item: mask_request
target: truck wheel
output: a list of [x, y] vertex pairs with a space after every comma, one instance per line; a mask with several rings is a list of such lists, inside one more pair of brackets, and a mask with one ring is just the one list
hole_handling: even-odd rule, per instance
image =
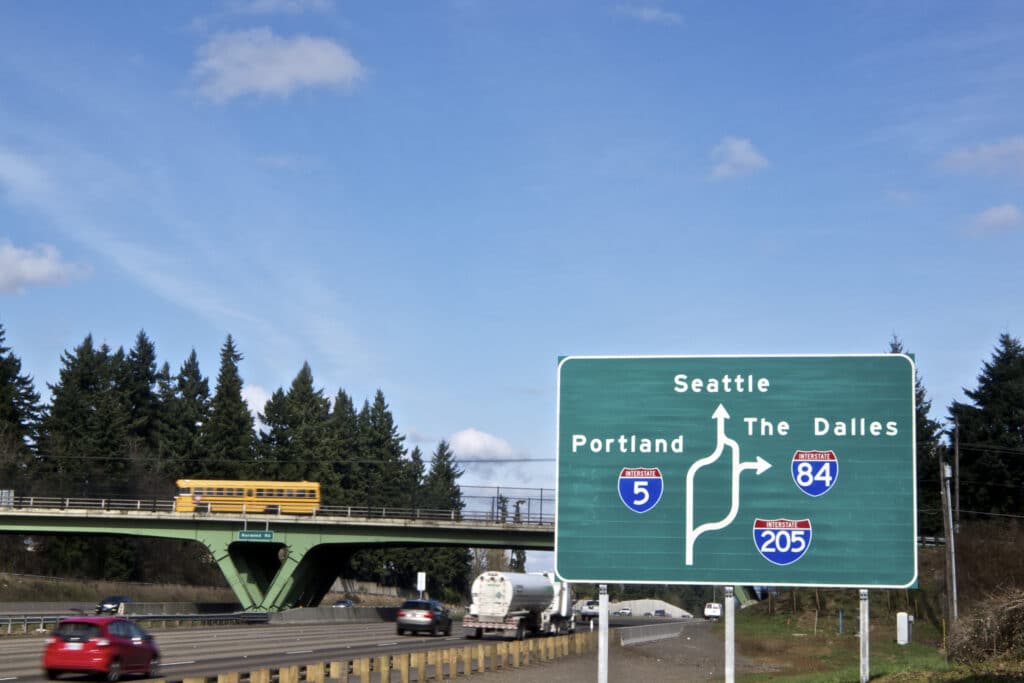
[[478, 628], [476, 629], [475, 630], [475, 636], [473, 636], [477, 639], [482, 639], [483, 634], [483, 630], [482, 628]]
[[525, 626], [521, 622], [517, 628], [516, 635], [516, 640], [521, 641], [525, 639]]

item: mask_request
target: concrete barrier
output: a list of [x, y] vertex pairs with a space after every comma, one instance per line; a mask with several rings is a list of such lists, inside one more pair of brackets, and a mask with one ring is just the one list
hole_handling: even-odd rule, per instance
[[684, 623], [678, 622], [627, 627], [617, 629], [620, 637], [620, 644], [624, 646], [660, 640], [679, 636], [684, 627]]
[[388, 683], [396, 677], [402, 683], [450, 680], [479, 674], [529, 666], [533, 662], [548, 662], [559, 658], [578, 655], [597, 650], [597, 632], [582, 632], [567, 635], [537, 638], [520, 641], [479, 641], [461, 646], [425, 651], [361, 657], [300, 665], [288, 665], [248, 671], [225, 672], [213, 677], [160, 678], [155, 683], [237, 683], [244, 680], [254, 683], [298, 683], [302, 681], [314, 683]]

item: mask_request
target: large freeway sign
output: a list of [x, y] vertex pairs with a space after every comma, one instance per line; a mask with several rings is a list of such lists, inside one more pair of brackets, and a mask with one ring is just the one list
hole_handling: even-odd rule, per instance
[[916, 582], [915, 373], [913, 361], [904, 354], [795, 356], [565, 357], [558, 366], [558, 441], [555, 561], [557, 574], [569, 581], [604, 583], [673, 583], [888, 588], [912, 586]]

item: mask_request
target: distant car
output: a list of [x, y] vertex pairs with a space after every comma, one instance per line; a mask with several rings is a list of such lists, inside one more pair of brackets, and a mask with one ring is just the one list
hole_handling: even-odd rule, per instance
[[619, 616], [632, 616], [632, 610], [628, 607], [624, 607], [617, 610], [616, 614]]
[[705, 605], [704, 612], [704, 618], [716, 620], [722, 617], [722, 603], [710, 602]]
[[160, 661], [160, 652], [153, 637], [132, 621], [122, 617], [105, 617], [85, 616], [64, 618], [60, 620], [47, 640], [42, 657], [42, 666], [48, 678], [54, 680], [63, 673], [103, 675], [105, 681], [118, 681], [124, 673], [142, 674], [151, 678], [159, 677]]
[[598, 600], [587, 600], [580, 610], [580, 617], [586, 620], [598, 618], [600, 611], [600, 604]]
[[124, 606], [132, 602], [131, 598], [127, 596], [110, 596], [101, 600], [96, 606], [95, 611], [96, 615], [113, 614], [124, 614]]
[[666, 617], [667, 613], [665, 609], [656, 609], [654, 613], [654, 616], [659, 617]]
[[337, 608], [350, 608], [354, 607], [354, 602], [350, 599], [340, 599], [335, 601], [332, 605], [332, 607]]
[[448, 610], [440, 603], [434, 600], [406, 600], [398, 609], [396, 621], [397, 635], [403, 635], [406, 631], [413, 633], [424, 631], [436, 636], [443, 632], [446, 636], [451, 634], [452, 620]]

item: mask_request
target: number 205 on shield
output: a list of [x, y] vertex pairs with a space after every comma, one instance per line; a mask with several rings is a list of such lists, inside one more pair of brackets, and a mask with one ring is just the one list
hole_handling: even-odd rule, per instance
[[753, 532], [754, 543], [759, 553], [767, 560], [777, 565], [788, 565], [800, 559], [807, 551], [810, 546], [812, 534], [811, 523], [809, 519], [798, 520], [782, 519], [767, 520], [758, 518], [754, 521]]
[[642, 513], [649, 511], [659, 502], [663, 491], [663, 479], [659, 468], [623, 468], [620, 473], [618, 481], [618, 490], [620, 499], [632, 511]]

